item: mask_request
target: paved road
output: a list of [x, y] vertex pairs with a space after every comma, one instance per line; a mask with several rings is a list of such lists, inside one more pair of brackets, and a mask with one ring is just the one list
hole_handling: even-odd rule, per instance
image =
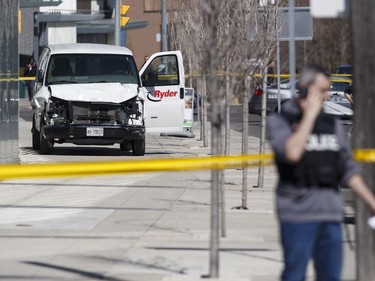
[[[241, 105], [231, 106], [231, 128], [237, 131], [242, 131], [242, 107]], [[252, 136], [259, 138], [260, 136], [260, 129], [261, 117], [257, 115], [251, 114], [249, 114], [249, 135]], [[341, 123], [344, 127], [347, 133], [349, 132], [352, 127], [352, 121], [350, 120], [341, 120]]]
[[[243, 121], [242, 114], [242, 105], [234, 105], [236, 106], [231, 106], [231, 128], [237, 131], [242, 131], [242, 119]], [[252, 136], [259, 138], [260, 136], [260, 131], [261, 117], [257, 115], [249, 114], [249, 135]]]

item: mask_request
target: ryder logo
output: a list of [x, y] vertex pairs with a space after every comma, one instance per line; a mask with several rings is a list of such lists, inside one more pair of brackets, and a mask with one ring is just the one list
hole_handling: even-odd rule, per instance
[[163, 99], [165, 97], [175, 97], [177, 95], [177, 91], [171, 91], [169, 90], [165, 92], [159, 91], [161, 90], [156, 90], [154, 93], [154, 97], [157, 98]]
[[170, 90], [163, 92], [159, 90], [155, 90], [154, 93], [154, 95], [152, 95], [149, 93], [148, 92], [147, 98], [151, 101], [155, 102], [159, 102], [164, 98], [174, 97], [176, 96], [178, 92], [176, 91], [170, 91]]

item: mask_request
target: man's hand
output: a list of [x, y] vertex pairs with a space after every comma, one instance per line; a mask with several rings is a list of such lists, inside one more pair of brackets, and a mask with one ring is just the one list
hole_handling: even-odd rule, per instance
[[316, 89], [310, 86], [309, 92], [305, 99], [299, 99], [298, 101], [303, 113], [303, 116], [297, 130], [295, 131], [287, 141], [286, 146], [286, 156], [289, 162], [294, 163], [299, 162], [305, 151], [305, 146], [312, 131], [316, 120], [322, 109], [324, 101], [322, 95], [318, 94]]
[[300, 102], [300, 106], [303, 112], [303, 115], [315, 121], [317, 117], [321, 111], [323, 107], [324, 100], [318, 91], [319, 91], [316, 87], [312, 86], [309, 88], [309, 92], [307, 95], [305, 99], [301, 99]]
[[355, 192], [357, 196], [361, 198], [369, 207], [372, 211], [375, 216], [375, 198], [374, 196], [367, 186], [363, 179], [360, 175], [356, 174], [351, 177], [348, 182], [348, 186]]

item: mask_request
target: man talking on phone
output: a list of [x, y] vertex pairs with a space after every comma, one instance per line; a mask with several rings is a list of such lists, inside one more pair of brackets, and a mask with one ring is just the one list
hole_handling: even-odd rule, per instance
[[280, 238], [284, 256], [284, 267], [281, 278], [282, 281], [305, 281], [306, 270], [309, 260], [313, 259], [317, 281], [341, 281], [342, 255], [342, 234], [341, 227], [343, 208], [343, 202], [339, 188], [340, 184], [350, 187], [375, 213], [375, 198], [367, 187], [359, 173], [359, 169], [353, 159], [351, 151], [345, 140], [345, 133], [338, 120], [323, 112], [324, 101], [329, 98], [330, 82], [328, 72], [320, 65], [308, 65], [302, 71], [298, 84], [299, 94], [293, 99], [284, 103], [280, 115], [273, 115], [268, 118], [267, 131], [268, 139], [273, 148], [279, 175], [279, 180], [276, 192], [276, 205], [280, 227]]

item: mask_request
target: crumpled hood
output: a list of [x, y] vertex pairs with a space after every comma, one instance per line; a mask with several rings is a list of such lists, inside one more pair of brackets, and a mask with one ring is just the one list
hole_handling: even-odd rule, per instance
[[106, 83], [91, 83], [89, 84], [85, 84], [51, 85], [50, 86], [52, 96], [65, 100], [72, 101], [95, 102], [99, 102], [120, 103], [130, 99], [138, 95], [137, 91], [138, 85], [134, 84]]

